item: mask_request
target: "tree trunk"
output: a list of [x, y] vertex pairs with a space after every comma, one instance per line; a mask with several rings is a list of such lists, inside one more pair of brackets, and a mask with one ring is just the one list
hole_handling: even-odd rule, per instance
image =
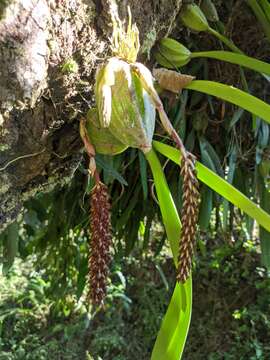
[[[93, 90], [96, 68], [110, 53], [111, 18], [110, 11], [113, 0], [1, 0], [0, 9], [0, 231], [16, 218], [25, 200], [34, 195], [39, 191], [49, 191], [59, 184], [65, 184], [72, 176], [80, 161], [80, 152], [82, 145], [78, 131], [78, 120], [93, 104]], [[181, 0], [132, 0], [128, 1], [119, 1], [120, 18], [127, 18], [127, 5], [131, 6], [132, 16], [140, 31], [141, 48], [140, 59], [145, 60], [156, 40], [170, 33], [181, 6]]]

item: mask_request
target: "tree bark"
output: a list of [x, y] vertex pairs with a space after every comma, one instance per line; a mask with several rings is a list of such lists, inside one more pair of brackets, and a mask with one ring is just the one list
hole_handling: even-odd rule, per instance
[[[81, 143], [78, 130], [78, 120], [94, 104], [93, 91], [96, 67], [110, 54], [109, 41], [111, 34], [111, 25], [110, 10], [113, 0], [2, 0], [0, 7], [0, 231], [16, 218], [26, 200], [40, 191], [49, 191], [59, 184], [66, 184], [72, 176], [81, 159]], [[129, 1], [119, 1], [119, 11], [121, 19], [127, 17], [127, 5], [130, 5], [133, 17], [140, 31], [141, 49], [140, 60], [145, 62], [150, 51], [156, 40], [170, 33], [181, 6], [181, 0], [131, 0]]]

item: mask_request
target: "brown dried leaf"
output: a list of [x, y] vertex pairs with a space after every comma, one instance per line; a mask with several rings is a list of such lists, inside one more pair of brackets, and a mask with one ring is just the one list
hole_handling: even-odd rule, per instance
[[160, 68], [158, 69], [154, 69], [153, 72], [154, 77], [158, 82], [161, 87], [172, 92], [177, 94], [187, 85], [192, 82], [195, 78], [195, 77], [189, 75], [181, 74], [175, 71], [166, 69], [164, 68]]

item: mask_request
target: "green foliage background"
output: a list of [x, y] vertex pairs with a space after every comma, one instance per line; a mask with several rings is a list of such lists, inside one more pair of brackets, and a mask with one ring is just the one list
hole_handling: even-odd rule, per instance
[[[149, 359], [160, 323], [170, 298], [175, 276], [172, 263], [166, 246], [157, 258], [150, 253], [142, 259], [141, 254], [135, 253], [130, 257], [115, 262], [112, 273], [112, 283], [109, 287], [109, 294], [106, 304], [106, 311], [98, 313], [90, 317], [84, 304], [71, 295], [66, 298], [64, 307], [56, 311], [54, 298], [50, 291], [50, 282], [45, 280], [43, 271], [33, 271], [33, 258], [26, 261], [17, 260], [7, 277], [0, 277], [1, 294], [0, 317], [0, 358], [4, 360], [64, 359], [69, 360], [76, 358], [82, 359], [101, 358], [105, 360], [134, 360], [134, 351], [139, 359]], [[259, 260], [256, 247], [253, 242], [245, 242], [246, 233], [240, 229], [235, 232], [239, 241], [230, 245], [221, 235], [202, 238], [199, 252], [196, 258], [196, 267], [193, 273], [193, 312], [190, 330], [184, 354], [184, 359], [261, 359], [269, 359], [270, 349], [268, 340], [270, 335], [269, 280], [265, 278], [265, 270], [258, 266]], [[160, 228], [156, 228], [157, 237], [161, 237]]]

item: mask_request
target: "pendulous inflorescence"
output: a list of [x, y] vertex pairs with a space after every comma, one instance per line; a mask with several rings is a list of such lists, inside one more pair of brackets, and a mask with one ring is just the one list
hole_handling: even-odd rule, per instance
[[110, 256], [110, 249], [112, 241], [110, 214], [111, 205], [110, 207], [108, 188], [99, 180], [94, 187], [91, 193], [90, 212], [90, 229], [91, 233], [90, 250], [88, 261], [88, 272], [89, 276], [88, 280], [89, 284], [89, 290], [88, 297], [93, 305], [99, 305], [103, 303], [106, 293], [106, 287], [109, 270]]
[[180, 248], [178, 260], [177, 279], [179, 282], [184, 283], [189, 277], [192, 265], [192, 259], [194, 250], [195, 236], [198, 217], [199, 201], [199, 184], [196, 176], [195, 163], [195, 159], [193, 155], [188, 152], [186, 157], [182, 157], [181, 166], [181, 173], [183, 184], [183, 193], [182, 198], [183, 202], [181, 215], [182, 228], [180, 240]]

